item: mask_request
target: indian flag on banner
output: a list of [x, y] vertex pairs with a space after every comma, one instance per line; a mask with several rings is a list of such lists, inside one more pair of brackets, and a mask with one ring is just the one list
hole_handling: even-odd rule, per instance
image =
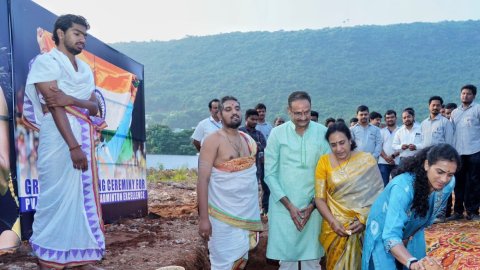
[[91, 65], [94, 74], [96, 87], [101, 93], [105, 101], [104, 115], [107, 126], [106, 130], [116, 130], [125, 113], [126, 108], [132, 97], [132, 91], [136, 91], [135, 87], [133, 83], [136, 79], [134, 75], [108, 62], [103, 59], [93, 55], [85, 50], [80, 56], [80, 58]]

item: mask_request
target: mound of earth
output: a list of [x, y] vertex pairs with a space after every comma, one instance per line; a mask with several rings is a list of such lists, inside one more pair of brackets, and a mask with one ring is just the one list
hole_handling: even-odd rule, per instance
[[[154, 270], [164, 266], [174, 265], [181, 266], [188, 270], [210, 269], [206, 242], [198, 236], [198, 213], [196, 207], [196, 198], [195, 183], [190, 181], [181, 183], [175, 182], [167, 182], [149, 183], [148, 191], [149, 201], [149, 215], [143, 218], [121, 220], [113, 224], [106, 224], [106, 256], [97, 266], [102, 268], [120, 270], [125, 269], [137, 269]], [[36, 261], [32, 254], [28, 243], [24, 242], [22, 246], [16, 253], [0, 256], [0, 269], [37, 269]], [[259, 244], [251, 253], [247, 269], [279, 269], [275, 262], [266, 260], [265, 256], [266, 248], [267, 233], [263, 232]]]

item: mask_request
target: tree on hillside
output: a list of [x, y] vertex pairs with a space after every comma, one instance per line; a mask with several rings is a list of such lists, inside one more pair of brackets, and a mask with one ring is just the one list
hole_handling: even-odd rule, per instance
[[191, 140], [190, 138], [193, 133], [193, 129], [188, 129], [177, 132], [173, 132], [168, 126], [157, 124], [155, 124], [148, 127], [146, 132], [147, 134], [147, 142], [146, 142], [148, 154], [164, 154], [187, 155], [195, 155], [197, 152], [193, 145], [191, 144]]

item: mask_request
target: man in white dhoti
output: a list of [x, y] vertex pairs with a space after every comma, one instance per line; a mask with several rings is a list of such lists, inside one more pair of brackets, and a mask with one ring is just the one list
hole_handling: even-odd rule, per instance
[[40, 190], [33, 226], [33, 234], [30, 239], [31, 246], [39, 261], [40, 269], [62, 269], [66, 267], [78, 267], [82, 269], [99, 269], [89, 265], [101, 259], [105, 252], [105, 242], [97, 186], [97, 169], [94, 155], [95, 151], [94, 139], [95, 129], [102, 124], [90, 115], [97, 115], [98, 105], [93, 91], [95, 87], [93, 75], [90, 67], [76, 56], [85, 48], [86, 32], [90, 27], [84, 17], [69, 14], [60, 16], [54, 24], [53, 38], [57, 47], [48, 52], [38, 56], [32, 61], [26, 84], [24, 106], [24, 119], [27, 125], [39, 130], [38, 167]]
[[212, 270], [244, 269], [248, 258], [248, 251], [256, 245], [257, 240], [257, 232], [263, 230], [260, 215], [258, 196], [258, 185], [256, 176], [255, 155], [257, 150], [256, 143], [248, 134], [238, 131], [242, 119], [239, 102], [233, 97], [227, 96], [220, 101], [220, 114], [223, 125], [221, 129], [207, 136], [200, 151], [198, 170], [197, 192], [199, 208], [199, 233], [208, 243]]

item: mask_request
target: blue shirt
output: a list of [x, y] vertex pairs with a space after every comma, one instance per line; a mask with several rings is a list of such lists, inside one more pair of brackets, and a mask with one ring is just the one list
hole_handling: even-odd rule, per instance
[[273, 128], [271, 124], [267, 122], [263, 122], [265, 123], [257, 123], [256, 128], [256, 130], [260, 131], [264, 136], [267, 141], [272, 129]]
[[383, 140], [379, 128], [371, 124], [366, 127], [361, 126], [360, 124], [357, 124], [351, 128], [352, 135], [353, 139], [357, 145], [357, 151], [361, 151], [371, 153], [377, 160], [382, 150], [382, 144]]
[[433, 119], [429, 117], [423, 121], [422, 120], [421, 127], [422, 141], [422, 145], [424, 148], [434, 144], [447, 143], [453, 146], [453, 138], [454, 132], [452, 123], [446, 118], [439, 114]]
[[455, 131], [454, 136], [454, 145], [456, 149], [460, 155], [469, 155], [474, 154], [480, 151], [480, 105], [476, 103], [472, 103], [469, 107], [464, 108], [461, 106], [453, 111], [451, 115], [451, 120], [454, 126]]

